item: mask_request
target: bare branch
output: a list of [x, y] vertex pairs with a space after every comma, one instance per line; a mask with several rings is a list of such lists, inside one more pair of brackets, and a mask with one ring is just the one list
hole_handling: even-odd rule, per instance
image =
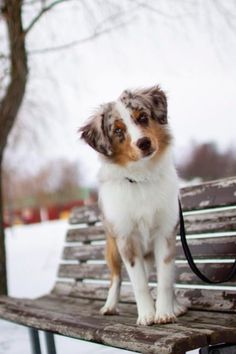
[[170, 19], [176, 19], [184, 17], [184, 16], [193, 15], [193, 13], [183, 13], [175, 15], [170, 15], [170, 14], [159, 9], [145, 2], [137, 0], [130, 0], [140, 7], [141, 7], [148, 10], [153, 12], [161, 16], [163, 16]]
[[[222, 15], [226, 23], [230, 30], [232, 30], [234, 34], [235, 33], [236, 23], [235, 24], [236, 16], [236, 12], [232, 12], [232, 9], [229, 9], [224, 6], [221, 1], [216, 0], [212, 2], [214, 3], [212, 4], [216, 7], [215, 8], [218, 12], [221, 17]], [[236, 7], [235, 8], [236, 10]]]
[[10, 58], [9, 55], [7, 55], [0, 53], [0, 60], [3, 59], [9, 59]]
[[105, 26], [103, 25], [110, 22], [111, 23], [116, 20], [125, 15], [126, 13], [126, 11], [120, 11], [120, 12], [113, 14], [107, 17], [101, 21], [96, 25], [96, 30], [97, 30], [103, 26]]
[[2, 88], [2, 84], [4, 79], [10, 74], [10, 72], [9, 68], [4, 68], [1, 73], [0, 76], [0, 88]]
[[37, 54], [41, 54], [63, 50], [71, 48], [90, 41], [102, 35], [109, 33], [118, 28], [124, 27], [125, 26], [129, 23], [130, 23], [132, 19], [130, 21], [125, 23], [121, 23], [117, 25], [110, 28], [107, 28], [99, 31], [95, 30], [94, 33], [84, 38], [76, 40], [60, 45], [57, 46], [44, 48], [40, 49], [36, 49], [29, 52], [28, 54], [32, 55]]
[[33, 5], [37, 3], [41, 2], [41, 0], [31, 0], [27, 1], [23, 1], [23, 6], [26, 5]]
[[69, 0], [56, 0], [51, 3], [51, 4], [47, 6], [42, 8], [42, 9], [38, 14], [31, 22], [28, 26], [24, 31], [25, 34], [27, 34], [39, 20], [43, 15], [57, 5], [61, 3], [71, 1]]

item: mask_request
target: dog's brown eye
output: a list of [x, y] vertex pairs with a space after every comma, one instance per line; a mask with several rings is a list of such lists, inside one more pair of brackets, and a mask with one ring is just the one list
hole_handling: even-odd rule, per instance
[[119, 137], [122, 137], [123, 135], [123, 130], [121, 128], [117, 128], [114, 130], [114, 134]]
[[141, 114], [137, 120], [138, 123], [142, 125], [147, 125], [148, 123], [148, 118], [146, 114]]

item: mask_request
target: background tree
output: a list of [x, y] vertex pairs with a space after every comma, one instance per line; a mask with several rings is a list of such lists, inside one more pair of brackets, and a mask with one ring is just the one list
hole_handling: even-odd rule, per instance
[[[28, 62], [28, 57], [29, 51], [26, 50], [26, 38], [28, 34], [44, 15], [58, 5], [72, 0], [56, 0], [52, 1], [42, 0], [0, 0], [1, 19], [4, 23], [6, 28], [8, 48], [5, 53], [0, 54], [1, 63], [7, 78], [1, 72], [1, 83], [5, 83], [0, 88], [0, 148], [0, 181], [2, 181], [2, 174], [3, 158], [9, 135], [12, 129], [24, 98], [29, 71]], [[111, 10], [112, 5], [109, 1], [106, 7], [108, 13], [102, 22], [93, 24], [93, 33], [83, 39], [75, 40], [73, 42], [65, 43], [61, 46], [47, 48], [37, 51], [40, 52], [55, 50], [66, 49], [84, 42], [94, 39], [103, 34], [109, 33], [111, 30], [124, 24], [118, 21], [123, 14], [119, 6], [116, 6], [112, 14], [108, 12]], [[7, 294], [6, 263], [6, 256], [4, 238], [3, 211], [2, 196], [2, 183], [0, 183], [0, 294]], [[24, 24], [23, 15], [23, 6], [32, 6], [36, 5], [36, 13], [29, 21], [27, 25]], [[87, 3], [81, 0], [81, 4], [91, 13]], [[99, 7], [104, 8], [101, 2]]]
[[[26, 50], [25, 43], [25, 35], [22, 24], [21, 11], [22, 1], [12, 0], [8, 0], [3, 3], [1, 11], [7, 25], [9, 40], [10, 62], [10, 80], [5, 94], [0, 103], [0, 124], [1, 128], [0, 133], [0, 178], [2, 181], [2, 163], [4, 150], [6, 146], [9, 133], [10, 132], [22, 102], [24, 96], [27, 79], [28, 71]], [[6, 266], [6, 260], [4, 240], [3, 213], [3, 207], [1, 202], [0, 205], [0, 293], [7, 293]], [[2, 186], [0, 183], [0, 200], [2, 200]]]
[[191, 180], [195, 178], [200, 178], [204, 181], [212, 180], [236, 175], [236, 152], [234, 148], [230, 148], [225, 151], [220, 151], [215, 143], [209, 142], [211, 143], [195, 144], [184, 162], [178, 166], [179, 173], [182, 178], [186, 180]]

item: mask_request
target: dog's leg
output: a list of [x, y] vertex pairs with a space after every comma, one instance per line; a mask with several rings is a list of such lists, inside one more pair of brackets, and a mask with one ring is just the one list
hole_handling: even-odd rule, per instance
[[149, 277], [150, 273], [153, 268], [154, 260], [154, 256], [153, 252], [150, 252], [144, 255], [144, 265], [147, 279], [149, 279]]
[[132, 284], [136, 301], [138, 313], [137, 325], [150, 325], [154, 323], [155, 312], [154, 303], [152, 298], [148, 287], [148, 283], [145, 269], [143, 256], [141, 252], [141, 249], [138, 245], [138, 241], [133, 242], [132, 238], [118, 239], [117, 243], [122, 259], [126, 267], [130, 280]]
[[111, 272], [111, 284], [109, 290], [107, 299], [105, 305], [101, 308], [100, 312], [104, 315], [111, 315], [118, 314], [117, 307], [117, 306], [119, 299], [120, 294], [121, 276], [121, 259], [116, 243], [116, 239], [110, 235], [107, 235], [106, 254], [106, 260]]
[[170, 323], [176, 321], [176, 316], [174, 312], [174, 275], [176, 240], [175, 229], [173, 232], [168, 234], [164, 233], [160, 233], [155, 239], [155, 255], [157, 268], [158, 288], [157, 301], [156, 306], [156, 310], [155, 323]]

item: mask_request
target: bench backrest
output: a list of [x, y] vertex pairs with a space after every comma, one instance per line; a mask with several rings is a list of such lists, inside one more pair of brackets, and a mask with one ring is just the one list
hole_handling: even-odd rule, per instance
[[[236, 256], [236, 177], [189, 187], [181, 189], [181, 198], [184, 214], [188, 241], [193, 255], [200, 269], [211, 279], [218, 280], [223, 278], [231, 266]], [[100, 212], [96, 205], [74, 209], [70, 219], [70, 227], [67, 233], [62, 262], [59, 268], [58, 279], [53, 292], [74, 297], [76, 296], [94, 299], [106, 299], [110, 275], [104, 259], [104, 251], [105, 237], [102, 225], [100, 221]], [[236, 312], [236, 277], [230, 282], [219, 285], [210, 286], [202, 282], [190, 269], [185, 258], [180, 240], [178, 235], [177, 241], [176, 276], [176, 291], [187, 303], [192, 308]], [[124, 268], [121, 301], [128, 302], [134, 302], [132, 289], [127, 275]], [[149, 278], [152, 293], [155, 297], [156, 274], [154, 269]]]

